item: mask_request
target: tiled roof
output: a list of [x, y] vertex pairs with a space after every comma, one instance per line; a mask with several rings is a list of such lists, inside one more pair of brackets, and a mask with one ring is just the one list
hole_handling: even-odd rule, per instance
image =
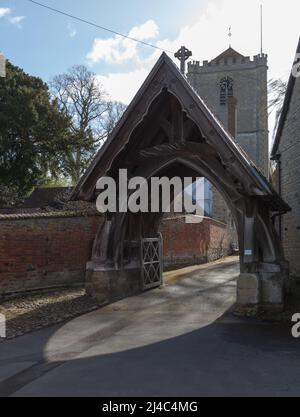
[[22, 208], [40, 208], [48, 206], [55, 201], [55, 200], [60, 194], [67, 193], [71, 192], [73, 188], [71, 187], [60, 187], [58, 188], [39, 188], [34, 191], [25, 201], [22, 206]]
[[228, 49], [215, 58], [210, 62], [213, 62], [221, 59], [238, 58], [245, 58], [243, 55], [233, 49], [234, 48], [229, 47]]

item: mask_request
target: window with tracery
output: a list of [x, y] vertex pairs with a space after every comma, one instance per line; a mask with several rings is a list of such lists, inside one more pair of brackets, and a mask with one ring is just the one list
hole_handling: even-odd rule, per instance
[[234, 82], [232, 78], [228, 77], [225, 77], [221, 79], [220, 84], [220, 104], [222, 105], [226, 105], [228, 97], [232, 97], [233, 95], [233, 90]]

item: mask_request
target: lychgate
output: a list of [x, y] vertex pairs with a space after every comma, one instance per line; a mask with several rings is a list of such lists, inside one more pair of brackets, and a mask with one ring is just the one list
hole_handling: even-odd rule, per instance
[[[282, 309], [284, 304], [284, 290], [288, 280], [288, 265], [284, 258], [280, 241], [273, 226], [274, 217], [288, 212], [289, 208], [219, 122], [166, 54], [162, 55], [118, 124], [74, 191], [72, 198], [90, 201], [96, 201], [96, 184], [99, 178], [107, 176], [117, 179], [119, 169], [127, 169], [131, 177], [140, 176], [148, 180], [155, 176], [178, 177], [206, 177], [221, 193], [232, 213], [236, 226], [239, 240], [241, 273], [238, 282], [237, 304], [241, 310], [256, 312], [260, 308], [275, 310]], [[95, 239], [94, 248], [87, 272], [87, 287], [90, 294], [105, 302], [124, 297], [160, 283], [161, 259], [155, 259], [159, 253], [152, 249], [153, 261], [149, 272], [145, 267], [146, 246], [141, 249], [141, 245], [158, 239], [159, 227], [163, 213], [108, 213]], [[155, 262], [160, 265], [156, 271]]]

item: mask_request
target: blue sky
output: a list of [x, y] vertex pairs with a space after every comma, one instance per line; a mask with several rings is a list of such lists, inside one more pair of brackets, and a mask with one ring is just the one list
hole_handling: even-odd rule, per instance
[[[183, 44], [193, 51], [193, 58], [200, 61], [213, 58], [228, 47], [228, 29], [232, 26], [232, 46], [244, 55], [251, 56], [260, 52], [260, 3], [264, 4], [264, 50], [269, 56], [269, 78], [288, 78], [300, 32], [299, 22], [300, 8], [300, 0], [286, 0], [284, 9], [282, 0], [97, 0], [39, 0], [43, 3], [143, 40], [175, 52]], [[108, 33], [38, 7], [25, 0], [0, 0], [0, 51], [15, 64], [23, 68], [28, 72], [41, 77], [47, 82], [54, 75], [64, 72], [74, 64], [85, 64], [97, 74], [111, 98], [128, 104], [156, 61], [160, 52], [116, 37]]]
[[[0, 0], [0, 8], [8, 8], [12, 9], [11, 16], [25, 16], [20, 26], [12, 24], [5, 18], [0, 18], [0, 49], [13, 63], [22, 67], [27, 71], [47, 79], [54, 75], [63, 71], [74, 64], [85, 63], [87, 55], [96, 37], [107, 39], [113, 35], [107, 33], [40, 8], [24, 0]], [[41, 0], [42, 3], [49, 5], [126, 34], [135, 26], [139, 26], [149, 20], [153, 20], [160, 27], [160, 38], [175, 38], [181, 26], [193, 21], [193, 9], [205, 7], [206, 1], [192, 0], [153, 0], [149, 1], [141, 0]], [[100, 65], [94, 65], [94, 70], [104, 75], [117, 69], [101, 61]], [[153, 51], [146, 48], [141, 48], [145, 54]]]

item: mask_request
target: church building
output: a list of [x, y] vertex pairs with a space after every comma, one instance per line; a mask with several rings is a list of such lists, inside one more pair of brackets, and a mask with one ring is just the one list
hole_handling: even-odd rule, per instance
[[[268, 96], [267, 79], [268, 63], [266, 54], [259, 54], [252, 58], [243, 55], [230, 47], [211, 61], [204, 61], [201, 65], [200, 61], [193, 61], [188, 64], [187, 79], [192, 86], [206, 103], [210, 109], [221, 122], [226, 129], [245, 152], [248, 159], [251, 159], [267, 179], [269, 175], [269, 142], [268, 119]], [[230, 222], [230, 216], [223, 199], [216, 189], [212, 189], [212, 217], [223, 222]]]

